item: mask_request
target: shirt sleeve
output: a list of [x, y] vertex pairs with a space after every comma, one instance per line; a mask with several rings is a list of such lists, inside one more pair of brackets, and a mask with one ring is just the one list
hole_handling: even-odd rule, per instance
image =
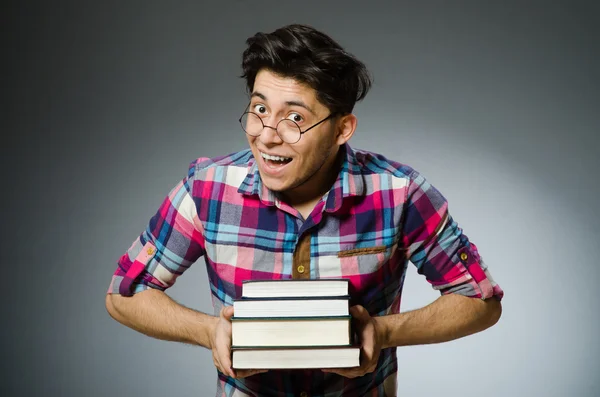
[[417, 172], [412, 171], [409, 182], [402, 226], [402, 240], [409, 260], [417, 267], [418, 273], [424, 275], [429, 283], [442, 294], [455, 293], [471, 297], [485, 299], [493, 297], [499, 300], [503, 298], [503, 291], [493, 279], [487, 266], [480, 255], [475, 244], [471, 242], [448, 212], [448, 202], [439, 191]]
[[200, 257], [204, 254], [203, 229], [196, 212], [196, 208], [192, 193], [195, 173], [195, 162], [192, 162], [188, 170], [188, 175], [172, 188], [145, 229], [120, 258], [116, 269], [112, 277], [107, 293], [120, 294], [124, 296], [131, 296], [144, 290], [152, 288], [164, 291], [175, 283], [176, 278], [180, 275]]

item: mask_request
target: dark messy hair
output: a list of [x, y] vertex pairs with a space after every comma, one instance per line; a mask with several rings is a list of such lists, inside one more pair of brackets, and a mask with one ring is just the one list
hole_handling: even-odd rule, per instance
[[354, 56], [346, 51], [329, 36], [309, 26], [297, 24], [292, 24], [278, 29], [270, 33], [259, 32], [246, 40], [247, 47], [243, 54], [242, 66], [243, 72], [241, 77], [246, 79], [246, 87], [248, 92], [252, 92], [257, 73], [262, 69], [267, 69], [279, 75], [292, 78], [311, 87], [316, 91], [317, 99], [333, 113], [347, 114], [352, 112], [355, 103], [365, 97], [372, 84], [371, 77], [365, 65]]

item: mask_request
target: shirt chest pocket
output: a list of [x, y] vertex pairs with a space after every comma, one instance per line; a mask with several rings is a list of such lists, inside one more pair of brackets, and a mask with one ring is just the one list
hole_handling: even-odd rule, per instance
[[370, 274], [378, 272], [389, 260], [396, 246], [380, 245], [375, 246], [342, 250], [332, 255], [325, 255], [318, 258], [317, 270], [319, 277], [341, 277], [346, 278], [354, 276]]

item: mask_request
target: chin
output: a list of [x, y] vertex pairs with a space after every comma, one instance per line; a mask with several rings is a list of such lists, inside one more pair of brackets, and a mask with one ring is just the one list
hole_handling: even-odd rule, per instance
[[270, 190], [274, 192], [283, 192], [289, 189], [289, 183], [277, 180], [273, 180], [268, 176], [266, 176], [261, 173], [261, 179], [263, 184]]

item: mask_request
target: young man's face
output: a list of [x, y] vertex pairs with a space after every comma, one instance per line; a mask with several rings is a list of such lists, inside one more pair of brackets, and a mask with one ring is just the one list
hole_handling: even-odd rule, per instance
[[[260, 116], [265, 126], [258, 137], [247, 135], [250, 147], [257, 162], [262, 181], [273, 192], [293, 193], [293, 189], [312, 190], [311, 182], [316, 183], [315, 176], [323, 172], [329, 172], [339, 148], [347, 139], [340, 136], [336, 127], [336, 118], [330, 119], [303, 133], [297, 143], [285, 143], [274, 129], [280, 120], [287, 118], [296, 122], [303, 131], [329, 116], [331, 111], [317, 100], [315, 90], [288, 77], [283, 77], [262, 68], [256, 77], [248, 110]], [[270, 156], [284, 157], [286, 161], [278, 161], [266, 158]], [[317, 192], [319, 187], [314, 187]]]

